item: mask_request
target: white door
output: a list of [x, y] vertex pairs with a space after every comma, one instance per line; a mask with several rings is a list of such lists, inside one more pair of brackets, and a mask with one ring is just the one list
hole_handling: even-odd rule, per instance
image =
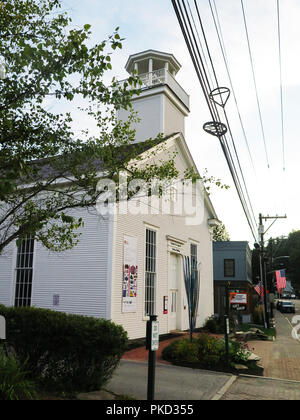
[[180, 256], [176, 254], [170, 253], [169, 280], [169, 331], [175, 330], [180, 328], [179, 321], [179, 295], [180, 265]]

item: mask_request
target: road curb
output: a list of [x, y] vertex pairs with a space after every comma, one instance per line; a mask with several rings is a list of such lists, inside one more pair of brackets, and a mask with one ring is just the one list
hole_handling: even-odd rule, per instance
[[237, 380], [238, 376], [232, 376], [222, 388], [210, 399], [213, 400], [220, 400], [224, 395], [230, 388], [236, 380]]
[[292, 383], [300, 384], [300, 381], [287, 379], [281, 378], [268, 377], [260, 376], [250, 375], [244, 374], [240, 374], [239, 377], [243, 377], [250, 378], [266, 380], [273, 381], [287, 382]]

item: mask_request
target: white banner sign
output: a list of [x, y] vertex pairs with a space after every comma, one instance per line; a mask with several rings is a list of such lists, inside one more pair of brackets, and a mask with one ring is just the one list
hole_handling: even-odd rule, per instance
[[123, 250], [124, 254], [123, 263], [123, 275], [122, 298], [122, 311], [127, 313], [132, 312], [136, 312], [137, 287], [138, 273], [138, 241], [136, 237], [124, 236]]

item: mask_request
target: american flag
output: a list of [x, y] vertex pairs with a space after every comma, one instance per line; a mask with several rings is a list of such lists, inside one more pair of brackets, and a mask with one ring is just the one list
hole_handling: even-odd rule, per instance
[[254, 288], [254, 289], [258, 294], [260, 296], [264, 296], [264, 288], [261, 280]]
[[276, 284], [278, 292], [282, 291], [281, 290], [286, 288], [286, 270], [282, 269], [284, 270], [278, 270], [275, 272], [276, 278]]

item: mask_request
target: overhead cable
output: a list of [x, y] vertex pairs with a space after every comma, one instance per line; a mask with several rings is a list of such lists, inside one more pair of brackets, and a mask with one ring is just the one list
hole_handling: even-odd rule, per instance
[[[179, 0], [171, 0], [182, 32], [199, 80], [201, 86], [212, 118], [215, 123], [220, 123], [220, 117], [215, 103], [211, 101], [209, 96], [211, 91], [211, 87], [207, 73], [197, 42], [184, 0], [181, 1], [183, 7], [181, 7]], [[232, 156], [226, 137], [227, 136], [222, 136], [219, 140], [231, 174], [239, 197], [241, 203], [254, 239], [257, 241], [255, 224], [252, 219], [247, 205], [239, 178]], [[204, 35], [204, 39], [212, 69], [216, 79], [216, 74], [205, 34], [204, 29], [202, 24], [202, 28]], [[198, 17], [200, 17], [199, 10], [195, 1], [196, 10], [197, 8]], [[191, 11], [190, 6], [189, 9]]]
[[[244, 185], [244, 186], [253, 217], [253, 220], [256, 220], [253, 209], [246, 184], [245, 179], [238, 155], [235, 143], [232, 132], [230, 126], [225, 107], [223, 107], [224, 116], [225, 116], [228, 129], [231, 139], [233, 145], [234, 151], [236, 158], [240, 171]], [[209, 47], [204, 27], [199, 10], [196, 0], [194, 0], [198, 18], [205, 43], [213, 72], [217, 86], [219, 86], [218, 78], [216, 72], [215, 68], [209, 48]], [[230, 157], [235, 171], [236, 171], [234, 163], [229, 146], [228, 147], [229, 157]], [[240, 182], [238, 179], [237, 177], [237, 181]], [[256, 221], [255, 222], [255, 227], [256, 225]], [[221, 99], [222, 101], [222, 97], [221, 95]], [[214, 14], [213, 17], [214, 19]]]
[[257, 85], [255, 73], [254, 66], [253, 58], [251, 49], [248, 28], [245, 11], [243, 0], [241, 0], [241, 4], [242, 8], [243, 18], [245, 29], [247, 41], [250, 60], [255, 90], [258, 110], [261, 128], [265, 151], [268, 168], [270, 168], [268, 153], [266, 143], [265, 135], [262, 117], [260, 102], [259, 98]]
[[280, 7], [279, 0], [277, 0], [277, 8], [278, 38], [279, 59], [280, 79], [280, 93], [281, 113], [281, 122], [282, 142], [283, 163], [283, 170], [285, 170], [285, 145], [284, 126], [284, 120], [283, 99], [283, 93], [282, 72], [282, 64], [281, 43], [281, 35], [280, 14]]
[[218, 12], [215, 0], [213, 0], [215, 11], [215, 15], [211, 4], [211, 0], [209, 0], [210, 8], [217, 34], [221, 50], [229, 81], [237, 111], [241, 127], [248, 152], [254, 172], [256, 173], [253, 158], [251, 153], [249, 144], [245, 129], [242, 118], [234, 88], [229, 68], [228, 60], [221, 26]]
[[[238, 113], [240, 118], [240, 122], [243, 130], [246, 143], [248, 147], [248, 150], [254, 171], [255, 171], [254, 165], [252, 157], [246, 135], [238, 105], [232, 82], [231, 76], [229, 70], [226, 53], [224, 41], [221, 30], [219, 19], [218, 20], [219, 28], [218, 28], [215, 16], [211, 4], [211, 0], [209, 0], [210, 8], [217, 34], [223, 57], [231, 87], [232, 91], [235, 101]], [[229, 132], [231, 137], [234, 150], [242, 178], [249, 203], [254, 220], [256, 220], [253, 208], [251, 202], [243, 171], [241, 165], [233, 135], [230, 126], [227, 114], [224, 107], [224, 113], [226, 120]], [[215, 8], [216, 8], [215, 0], [214, 2]], [[217, 13], [217, 8], [216, 11]]]

